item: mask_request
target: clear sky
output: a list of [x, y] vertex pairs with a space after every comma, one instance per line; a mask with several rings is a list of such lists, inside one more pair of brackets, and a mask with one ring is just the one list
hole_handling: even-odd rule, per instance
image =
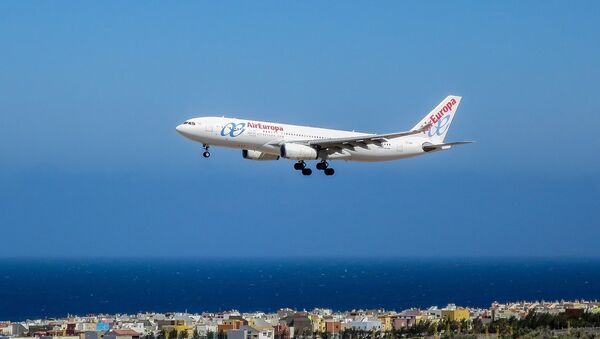
[[[376, 1], [263, 1], [199, 2], [101, 1], [93, 2], [1, 1], [0, 10], [0, 256], [600, 256], [600, 223], [597, 212], [600, 206], [600, 103], [600, 2], [594, 1]], [[293, 161], [255, 162], [243, 160], [240, 151], [215, 148], [209, 161], [201, 157], [201, 147], [176, 134], [174, 127], [189, 117], [218, 115], [384, 133], [407, 130], [449, 93], [463, 96], [462, 104], [446, 140], [476, 140], [475, 144], [420, 158], [378, 164], [335, 163], [336, 175], [304, 177], [292, 170]]]

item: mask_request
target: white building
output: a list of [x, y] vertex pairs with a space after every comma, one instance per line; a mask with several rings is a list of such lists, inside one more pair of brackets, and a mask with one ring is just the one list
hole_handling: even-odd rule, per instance
[[216, 333], [218, 328], [217, 323], [216, 321], [212, 322], [206, 322], [198, 324], [195, 328], [198, 333], [201, 337], [207, 336], [209, 332]]
[[362, 319], [349, 322], [346, 327], [348, 327], [356, 330], [367, 331], [377, 331], [381, 330], [381, 321], [377, 320], [372, 320], [367, 317], [362, 318]]
[[13, 332], [12, 330], [13, 328], [12, 324], [8, 323], [0, 323], [0, 336], [12, 336]]
[[240, 329], [234, 330], [227, 330], [227, 338], [230, 339], [274, 339], [274, 329], [268, 329], [258, 330], [252, 327], [244, 325]]
[[431, 306], [426, 310], [424, 311], [427, 320], [437, 320], [442, 318], [442, 310], [440, 309], [436, 306]]

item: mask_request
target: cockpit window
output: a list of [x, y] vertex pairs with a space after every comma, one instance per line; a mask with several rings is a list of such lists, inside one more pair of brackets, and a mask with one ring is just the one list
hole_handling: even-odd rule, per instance
[[192, 125], [196, 125], [196, 123], [194, 122], [186, 121], [182, 124]]

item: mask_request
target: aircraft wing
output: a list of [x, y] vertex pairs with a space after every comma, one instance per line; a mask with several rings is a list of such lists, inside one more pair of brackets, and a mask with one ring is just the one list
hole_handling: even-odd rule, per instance
[[370, 134], [359, 136], [346, 137], [340, 138], [319, 139], [292, 141], [295, 143], [316, 146], [323, 149], [336, 147], [339, 148], [359, 146], [365, 146], [368, 144], [379, 144], [391, 138], [395, 138], [417, 134], [427, 131], [431, 128], [431, 124], [427, 124], [420, 128], [409, 131], [384, 134]]
[[460, 141], [458, 142], [453, 142], [440, 144], [436, 144], [424, 145], [422, 149], [426, 152], [428, 152], [440, 150], [445, 150], [450, 149], [452, 146], [456, 145], [467, 144], [473, 143], [473, 141]]

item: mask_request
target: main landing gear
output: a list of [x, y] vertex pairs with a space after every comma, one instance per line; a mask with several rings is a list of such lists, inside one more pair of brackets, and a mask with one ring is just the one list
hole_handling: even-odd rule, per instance
[[203, 157], [208, 158], [210, 157], [209, 146], [210, 145], [204, 144], [203, 146], [205, 150], [203, 153]]
[[316, 168], [319, 170], [323, 170], [325, 175], [330, 176], [334, 174], [335, 172], [333, 168], [330, 168], [328, 163], [324, 160], [318, 163], [317, 162]]
[[306, 163], [304, 161], [300, 161], [294, 164], [294, 169], [297, 170], [301, 171], [302, 174], [306, 176], [310, 176], [312, 174], [312, 170], [311, 169], [306, 167]]
[[[294, 169], [302, 172], [302, 174], [306, 176], [310, 176], [312, 174], [312, 170], [311, 169], [306, 167], [306, 163], [303, 161], [298, 161], [298, 162], [294, 164]], [[316, 168], [317, 170], [321, 170], [323, 171], [325, 175], [330, 176], [334, 174], [335, 172], [333, 168], [329, 168], [329, 164], [325, 161], [320, 161], [322, 162], [317, 163]]]

